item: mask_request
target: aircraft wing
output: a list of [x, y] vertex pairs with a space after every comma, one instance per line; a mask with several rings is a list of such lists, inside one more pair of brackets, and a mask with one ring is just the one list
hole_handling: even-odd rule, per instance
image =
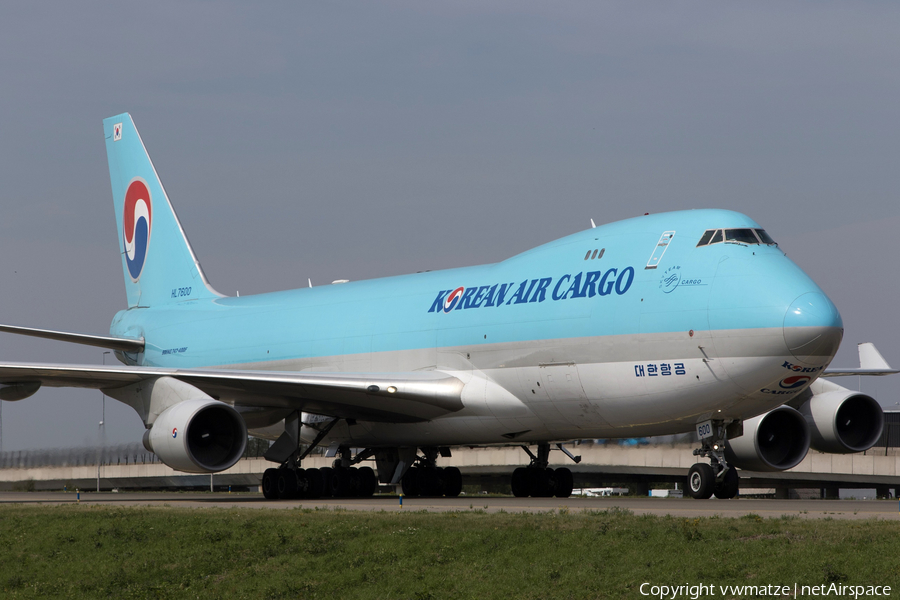
[[827, 369], [822, 373], [821, 377], [833, 377], [859, 375], [874, 376], [879, 376], [897, 374], [900, 370], [892, 369], [873, 343], [858, 343], [858, 350], [860, 362], [860, 368], [831, 368]]
[[0, 399], [14, 400], [26, 397], [42, 386], [55, 387], [76, 387], [109, 390], [165, 376], [180, 380], [197, 388], [214, 398], [246, 407], [284, 408], [343, 418], [389, 422], [410, 422], [425, 421], [462, 409], [461, 394], [464, 383], [452, 375], [437, 371], [393, 373], [331, 373], [234, 370], [220, 369], [184, 369], [27, 363], [0, 363]]
[[136, 353], [142, 352], [144, 348], [144, 340], [73, 333], [42, 329], [0, 324], [0, 332], [11, 333], [86, 345]]

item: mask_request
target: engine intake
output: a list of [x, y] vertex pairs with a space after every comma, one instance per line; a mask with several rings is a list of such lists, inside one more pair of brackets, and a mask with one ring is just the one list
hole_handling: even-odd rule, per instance
[[872, 397], [834, 385], [838, 389], [816, 394], [799, 408], [809, 426], [812, 447], [819, 451], [833, 453], [848, 453], [861, 452], [869, 449], [881, 438], [884, 422], [883, 409]]
[[234, 465], [243, 454], [247, 441], [247, 430], [243, 419], [235, 409], [228, 405], [212, 399], [199, 398], [184, 401], [169, 407], [157, 417], [152, 427], [144, 433], [144, 446], [154, 453], [167, 465], [176, 470], [193, 473], [203, 473], [223, 471]]
[[805, 419], [798, 411], [787, 406], [781, 406], [769, 412], [743, 422], [743, 436], [726, 441], [726, 461], [739, 468], [760, 471], [782, 471], [796, 466], [806, 457], [810, 444], [810, 432]]

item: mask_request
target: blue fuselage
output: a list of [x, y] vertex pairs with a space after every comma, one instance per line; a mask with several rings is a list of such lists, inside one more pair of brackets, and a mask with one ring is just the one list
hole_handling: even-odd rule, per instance
[[[718, 210], [695, 210], [639, 217], [579, 232], [494, 264], [241, 297], [187, 300], [153, 308], [136, 307], [117, 314], [110, 329], [113, 336], [145, 338], [146, 352], [126, 359], [142, 365], [175, 368], [211, 367], [290, 371], [397, 372], [436, 370], [477, 375], [520, 401], [523, 410], [486, 409], [497, 422], [482, 426], [472, 411], [445, 417], [457, 425], [425, 424], [409, 425], [371, 424], [355, 439], [380, 439], [389, 431], [415, 444], [421, 435], [440, 436], [442, 431], [461, 432], [459, 424], [469, 418], [463, 442], [502, 442], [501, 433], [526, 420], [536, 439], [667, 433], [681, 431], [716, 410], [735, 418], [748, 418], [780, 404], [806, 387], [834, 356], [842, 333], [841, 316], [819, 287], [774, 244], [735, 242], [698, 244], [709, 229], [761, 229], [743, 214]], [[806, 379], [786, 381], [797, 366], [812, 374]], [[492, 400], [489, 390], [482, 401], [490, 408]]]

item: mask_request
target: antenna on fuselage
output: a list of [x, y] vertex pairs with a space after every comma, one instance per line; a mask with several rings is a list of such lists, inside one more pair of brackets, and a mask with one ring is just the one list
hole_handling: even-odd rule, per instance
[[308, 283], [310, 288], [312, 288], [313, 287], [311, 282], [311, 278], [308, 278]]
[[596, 228], [596, 225], [593, 219], [591, 218], [590, 220], [592, 229], [593, 228]]

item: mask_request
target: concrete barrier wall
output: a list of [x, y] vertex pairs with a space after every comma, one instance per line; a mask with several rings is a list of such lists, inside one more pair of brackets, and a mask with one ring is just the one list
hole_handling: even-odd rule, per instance
[[[561, 452], [554, 450], [549, 457], [552, 467], [567, 466], [577, 472], [587, 476], [593, 471], [626, 475], [630, 473], [653, 479], [655, 475], [662, 481], [682, 476], [698, 459], [692, 455], [693, 445], [622, 446], [590, 444], [570, 447], [572, 453], [583, 457], [577, 466]], [[870, 480], [873, 485], [900, 485], [900, 455], [893, 451], [886, 455], [882, 449], [867, 454], [835, 455], [811, 451], [799, 466], [786, 472], [758, 476], [786, 478], [801, 477], [812, 485], [817, 478], [833, 481], [836, 475], [841, 481], [860, 484]], [[179, 472], [159, 463], [122, 465], [105, 465], [100, 467], [101, 489], [208, 487], [209, 474], [196, 475]], [[0, 490], [33, 486], [37, 489], [61, 489], [63, 485], [95, 490], [97, 479], [97, 465], [70, 467], [47, 467], [20, 469], [0, 469]], [[454, 449], [452, 458], [439, 460], [439, 464], [457, 466], [467, 475], [509, 476], [514, 468], [528, 464], [528, 457], [520, 447], [505, 448]], [[242, 459], [229, 470], [214, 475], [213, 480], [216, 486], [258, 486], [265, 469], [277, 466], [261, 458]], [[313, 455], [304, 460], [303, 468], [317, 468], [332, 465], [333, 459]], [[744, 477], [752, 474], [743, 472]]]

